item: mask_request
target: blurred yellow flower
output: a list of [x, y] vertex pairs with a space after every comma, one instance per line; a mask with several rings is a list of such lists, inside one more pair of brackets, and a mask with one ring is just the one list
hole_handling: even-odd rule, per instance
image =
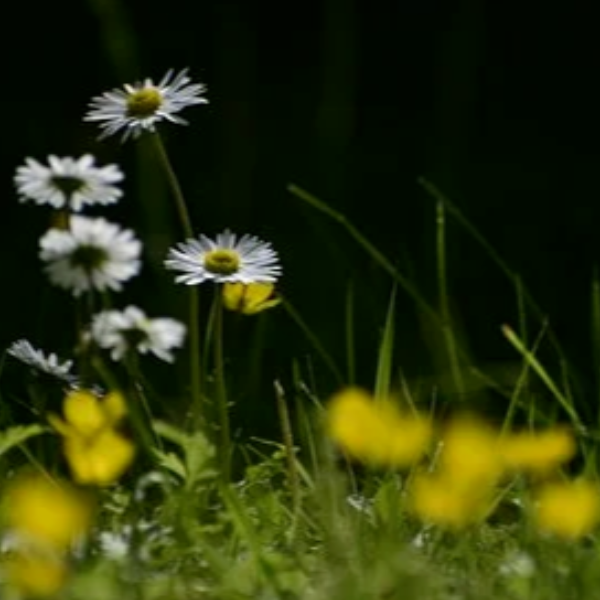
[[252, 315], [277, 305], [281, 302], [281, 298], [274, 296], [274, 285], [270, 283], [252, 283], [248, 284], [236, 283], [223, 283], [222, 294], [223, 304], [228, 310], [240, 312], [247, 315]]
[[533, 521], [539, 530], [550, 533], [567, 540], [575, 540], [591, 532], [600, 521], [600, 490], [595, 482], [583, 479], [573, 481], [548, 483], [538, 489], [533, 507]]
[[18, 535], [34, 542], [51, 546], [58, 549], [67, 548], [75, 541], [85, 535], [91, 524], [93, 513], [93, 507], [89, 498], [66, 483], [43, 475], [20, 475], [9, 483], [3, 503], [2, 517], [6, 527]]
[[458, 530], [485, 519], [493, 507], [493, 485], [477, 485], [472, 482], [466, 486], [464, 481], [457, 481], [442, 474], [420, 474], [413, 479], [410, 489], [410, 508], [421, 520], [449, 529]]
[[83, 485], [89, 484], [102, 486], [109, 485], [118, 479], [129, 467], [133, 461], [136, 452], [134, 444], [128, 439], [112, 429], [104, 429], [92, 438], [88, 439], [80, 436], [67, 436], [64, 440], [64, 452], [72, 473], [74, 480]]
[[30, 554], [17, 552], [10, 555], [3, 563], [3, 570], [8, 586], [18, 592], [20, 596], [37, 598], [53, 596], [58, 593], [65, 584], [68, 574], [66, 563], [61, 558], [44, 554]]
[[109, 485], [121, 476], [131, 464], [135, 456], [135, 445], [116, 429], [126, 414], [126, 404], [122, 395], [118, 392], [111, 392], [102, 399], [88, 391], [78, 391], [68, 393], [63, 406], [64, 420], [55, 415], [49, 415], [49, 422], [63, 437], [64, 453], [75, 481], [81, 484]]
[[545, 474], [570, 460], [576, 454], [576, 443], [571, 431], [562, 427], [556, 427], [542, 432], [533, 432], [529, 431], [509, 434], [503, 437], [500, 443], [500, 453], [507, 468], [511, 470], [529, 472], [535, 474]]
[[406, 468], [419, 461], [427, 450], [431, 436], [432, 429], [430, 421], [424, 417], [412, 414], [404, 414], [389, 400], [375, 400], [365, 391], [358, 388], [350, 387], [335, 395], [330, 401], [327, 408], [326, 423], [328, 435], [351, 457], [374, 466]]
[[452, 481], [454, 485], [464, 485], [493, 484], [501, 477], [503, 470], [503, 464], [498, 449], [498, 435], [489, 425], [473, 417], [467, 416], [462, 416], [451, 421], [443, 432], [439, 468], [443, 472], [446, 479]]
[[51, 425], [60, 433], [65, 436], [78, 436], [86, 438], [90, 438], [107, 428], [115, 427], [125, 416], [127, 411], [125, 401], [121, 393], [114, 391], [101, 398], [88, 390], [74, 390], [66, 395], [63, 405], [64, 420], [57, 416], [50, 414], [48, 418]]

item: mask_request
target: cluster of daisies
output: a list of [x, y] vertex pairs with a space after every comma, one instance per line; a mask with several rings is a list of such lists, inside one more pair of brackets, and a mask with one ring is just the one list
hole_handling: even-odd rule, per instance
[[[45, 163], [29, 158], [17, 169], [14, 181], [20, 201], [51, 207], [62, 217], [39, 239], [39, 255], [50, 283], [77, 297], [89, 294], [108, 294], [121, 291], [126, 282], [140, 273], [142, 244], [133, 231], [100, 217], [82, 215], [87, 208], [116, 204], [124, 196], [120, 186], [125, 176], [117, 164], [99, 165], [93, 156], [86, 154], [78, 158], [49, 156]], [[176, 283], [195, 285], [208, 281], [232, 286], [223, 296], [226, 302], [237, 303], [243, 312], [253, 313], [255, 306], [269, 306], [270, 290], [281, 273], [278, 256], [269, 244], [249, 235], [237, 236], [228, 230], [211, 239], [204, 235], [183, 242], [170, 249], [164, 263], [166, 268], [176, 272]], [[145, 133], [156, 134], [156, 125], [162, 121], [185, 124], [179, 113], [185, 108], [206, 102], [204, 85], [192, 83], [185, 69], [177, 74], [170, 70], [157, 85], [149, 79], [93, 98], [84, 120], [97, 123], [102, 130], [101, 138], [120, 133], [123, 141], [136, 138]], [[170, 318], [149, 319], [139, 307], [129, 306], [122, 310], [109, 310], [93, 315], [84, 336], [85, 340], [108, 352], [113, 361], [123, 360], [129, 352], [150, 353], [167, 362], [174, 361], [173, 351], [183, 346], [186, 330], [182, 323]], [[54, 354], [47, 355], [24, 340], [18, 340], [9, 349], [8, 353], [34, 368], [66, 381], [73, 382], [72, 361], [62, 361]], [[247, 289], [257, 285], [257, 291]]]

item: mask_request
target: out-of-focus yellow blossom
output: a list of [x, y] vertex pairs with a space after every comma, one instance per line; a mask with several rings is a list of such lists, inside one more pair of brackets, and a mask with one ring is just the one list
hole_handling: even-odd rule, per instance
[[248, 284], [236, 283], [223, 283], [222, 294], [223, 304], [226, 309], [233, 311], [240, 312], [247, 315], [252, 315], [273, 307], [281, 303], [281, 298], [274, 296], [274, 285], [270, 283], [252, 283]]
[[48, 418], [51, 425], [60, 433], [65, 436], [79, 436], [85, 438], [91, 438], [105, 429], [116, 427], [125, 416], [127, 411], [125, 402], [121, 392], [112, 392], [101, 398], [88, 390], [74, 390], [66, 395], [63, 405], [64, 420], [57, 416], [50, 414]]
[[63, 437], [65, 455], [75, 481], [81, 484], [109, 485], [121, 476], [131, 464], [135, 456], [135, 445], [116, 429], [126, 414], [126, 406], [123, 396], [118, 392], [112, 392], [102, 399], [88, 391], [78, 390], [67, 394], [63, 408], [64, 420], [55, 415], [49, 415], [49, 422]]
[[67, 436], [64, 440], [64, 453], [71, 469], [74, 480], [83, 485], [89, 484], [102, 486], [109, 485], [118, 479], [131, 464], [135, 456], [135, 446], [131, 441], [112, 429], [104, 429], [91, 439], [87, 439], [80, 436]]
[[19, 596], [37, 598], [53, 596], [59, 592], [66, 582], [68, 575], [68, 569], [64, 559], [46, 554], [34, 554], [24, 553], [19, 551], [7, 557], [2, 566], [6, 582], [9, 588], [18, 592]]
[[464, 486], [494, 484], [501, 476], [503, 472], [503, 464], [498, 449], [498, 437], [496, 432], [484, 422], [469, 416], [463, 416], [450, 422], [443, 432], [440, 456], [439, 470], [444, 473], [446, 479], [452, 481], [455, 486], [460, 485]]
[[425, 417], [414, 414], [402, 413], [392, 401], [383, 399], [375, 401], [368, 392], [358, 388], [351, 387], [340, 392], [331, 399], [327, 408], [326, 423], [328, 435], [351, 457], [373, 466], [406, 468], [419, 461], [428, 448], [432, 430], [430, 421]]
[[493, 507], [493, 487], [485, 482], [481, 485], [471, 484], [466, 486], [464, 481], [453, 479], [443, 474], [422, 474], [415, 477], [412, 482], [410, 489], [410, 509], [423, 521], [437, 525], [443, 528], [458, 530], [485, 519]]
[[93, 513], [93, 507], [88, 497], [64, 482], [40, 475], [21, 475], [8, 485], [3, 502], [2, 516], [6, 528], [21, 538], [57, 549], [66, 549], [74, 542], [84, 536], [91, 524]]
[[600, 523], [600, 490], [597, 483], [582, 479], [570, 482], [559, 482], [547, 483], [538, 489], [533, 507], [533, 519], [536, 526], [539, 530], [555, 535], [566, 540], [576, 540], [589, 533]]
[[556, 427], [545, 431], [537, 432], [530, 431], [508, 434], [501, 439], [500, 446], [500, 453], [507, 468], [514, 471], [523, 471], [535, 474], [545, 474], [569, 461], [576, 454], [576, 443], [571, 431], [561, 427]]

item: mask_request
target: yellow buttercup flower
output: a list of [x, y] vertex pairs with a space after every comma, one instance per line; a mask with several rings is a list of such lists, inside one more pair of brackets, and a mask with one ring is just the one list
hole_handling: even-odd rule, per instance
[[600, 490], [595, 482], [583, 479], [573, 481], [549, 483], [538, 489], [533, 508], [533, 521], [539, 530], [555, 535], [566, 540], [576, 540], [589, 533], [600, 523]]
[[3, 564], [3, 569], [7, 585], [13, 590], [17, 591], [20, 596], [27, 597], [40, 598], [53, 596], [59, 592], [65, 584], [68, 574], [67, 564], [61, 558], [44, 554], [33, 554], [17, 552], [8, 557]]
[[248, 284], [236, 283], [224, 283], [222, 291], [223, 306], [232, 311], [240, 312], [247, 315], [252, 315], [273, 307], [281, 303], [281, 298], [274, 296], [274, 285], [270, 283], [252, 283]]
[[389, 400], [374, 400], [366, 391], [352, 387], [340, 392], [331, 399], [327, 409], [326, 425], [329, 436], [351, 457], [374, 466], [403, 468], [408, 467], [418, 462], [426, 451], [431, 437], [431, 423], [427, 418], [412, 414], [404, 414]]
[[58, 549], [65, 549], [86, 533], [91, 524], [93, 509], [90, 499], [64, 482], [40, 475], [20, 476], [9, 483], [3, 505], [2, 517], [8, 529], [29, 540]]
[[493, 507], [493, 487], [485, 482], [481, 485], [464, 485], [462, 481], [457, 481], [442, 474], [425, 474], [414, 477], [410, 489], [410, 509], [423, 521], [437, 525], [443, 528], [458, 530], [475, 523], [483, 521], [488, 515]]
[[52, 414], [48, 416], [49, 422], [61, 434], [67, 436], [80, 436], [86, 438], [91, 438], [103, 430], [117, 425], [125, 416], [127, 411], [125, 402], [122, 394], [113, 391], [102, 399], [88, 390], [75, 390], [68, 393], [64, 401], [63, 408], [64, 420]]
[[503, 471], [503, 465], [498, 450], [498, 437], [496, 432], [485, 423], [473, 417], [463, 416], [450, 422], [443, 432], [439, 468], [444, 474], [447, 479], [453, 481], [455, 485], [461, 485], [466, 486], [487, 483], [493, 484], [499, 479]]
[[72, 473], [74, 480], [83, 485], [109, 485], [121, 477], [131, 464], [135, 456], [136, 450], [134, 445], [131, 441], [112, 429], [105, 429], [90, 439], [79, 436], [67, 436], [64, 441], [64, 452]]
[[536, 474], [545, 474], [569, 461], [576, 453], [576, 443], [571, 431], [561, 426], [539, 432], [522, 432], [509, 434], [501, 439], [500, 452], [505, 465], [512, 470], [518, 470]]
[[49, 415], [50, 424], [63, 436], [65, 455], [74, 479], [80, 484], [109, 485], [119, 478], [131, 464], [135, 455], [135, 445], [116, 429], [126, 414], [126, 403], [120, 392], [111, 392], [102, 399], [88, 391], [77, 391], [68, 393], [63, 406], [64, 420], [55, 415]]

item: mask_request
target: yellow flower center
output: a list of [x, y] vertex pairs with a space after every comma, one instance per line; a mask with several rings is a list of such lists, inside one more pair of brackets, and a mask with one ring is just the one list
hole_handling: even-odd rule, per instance
[[142, 119], [152, 116], [162, 104], [163, 100], [162, 96], [156, 88], [144, 88], [129, 95], [127, 102], [127, 115], [130, 117]]
[[221, 275], [230, 275], [238, 271], [240, 264], [240, 256], [236, 251], [227, 249], [218, 249], [208, 252], [204, 257], [204, 266], [209, 272]]

